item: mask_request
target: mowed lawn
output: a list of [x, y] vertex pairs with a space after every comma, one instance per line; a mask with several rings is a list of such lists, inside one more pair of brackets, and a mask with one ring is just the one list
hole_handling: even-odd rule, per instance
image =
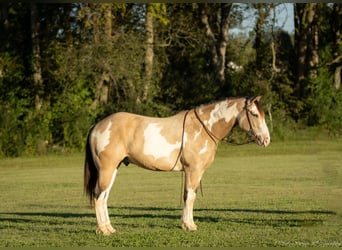
[[268, 148], [261, 148], [254, 144], [239, 146], [220, 145], [218, 154], [213, 164], [205, 173], [203, 179], [203, 198], [198, 191], [194, 212], [195, 221], [198, 226], [198, 232], [186, 232], [181, 229], [181, 217], [182, 205], [180, 205], [182, 173], [173, 172], [154, 172], [145, 170], [132, 165], [120, 168], [109, 199], [109, 211], [113, 226], [117, 229], [117, 233], [109, 237], [95, 234], [96, 225], [95, 214], [83, 194], [83, 155], [63, 156], [49, 156], [0, 160], [0, 247], [36, 246], [169, 246], [180, 247], [217, 246], [319, 246], [342, 247], [342, 140], [319, 140], [313, 141], [272, 142]]

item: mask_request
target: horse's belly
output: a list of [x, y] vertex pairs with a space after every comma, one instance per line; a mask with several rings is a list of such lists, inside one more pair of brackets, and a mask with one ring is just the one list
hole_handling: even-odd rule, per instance
[[154, 158], [153, 156], [147, 155], [141, 155], [140, 157], [134, 156], [130, 156], [128, 157], [130, 162], [143, 168], [156, 171], [178, 171], [182, 170], [182, 166], [178, 160], [176, 164], [176, 158], [173, 160], [169, 158]]

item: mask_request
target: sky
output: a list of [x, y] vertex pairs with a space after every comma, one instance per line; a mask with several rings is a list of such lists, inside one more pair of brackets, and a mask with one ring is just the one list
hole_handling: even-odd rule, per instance
[[[294, 16], [293, 7], [293, 3], [285, 3], [281, 4], [275, 9], [277, 21], [276, 22], [276, 26], [280, 27], [289, 33], [294, 33], [294, 21], [293, 14]], [[256, 19], [255, 15], [254, 15], [250, 12], [251, 13], [246, 13], [246, 17], [242, 23], [242, 27], [238, 28], [231, 29], [229, 33], [236, 34], [240, 32], [247, 33], [248, 33], [252, 30], [253, 30], [255, 23]], [[272, 18], [273, 14], [271, 14]]]

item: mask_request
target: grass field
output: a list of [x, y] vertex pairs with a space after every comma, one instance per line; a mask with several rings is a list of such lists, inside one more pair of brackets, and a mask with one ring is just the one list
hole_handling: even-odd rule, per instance
[[194, 211], [194, 216], [199, 230], [195, 232], [182, 231], [180, 218], [182, 209], [180, 205], [181, 173], [155, 172], [144, 170], [131, 165], [120, 169], [109, 200], [109, 213], [117, 233], [110, 237], [95, 234], [96, 222], [94, 212], [83, 195], [83, 155], [63, 156], [49, 156], [29, 158], [0, 159], [0, 247], [41, 246], [173, 246], [177, 247], [218, 246], [321, 246], [342, 247], [342, 140], [319, 140], [312, 141], [274, 142], [267, 148], [263, 149], [255, 145], [235, 146], [221, 145], [214, 163], [203, 176], [203, 197], [198, 193]]

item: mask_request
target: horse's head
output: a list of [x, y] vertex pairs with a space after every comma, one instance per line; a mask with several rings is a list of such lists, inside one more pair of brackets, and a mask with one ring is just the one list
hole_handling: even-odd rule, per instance
[[265, 121], [265, 116], [264, 112], [261, 107], [259, 101], [260, 103], [261, 96], [257, 96], [249, 99], [247, 98], [245, 101], [244, 107], [241, 111], [238, 118], [238, 122], [240, 127], [244, 130], [248, 132], [256, 141], [259, 145], [265, 147], [269, 145], [270, 141], [270, 136], [268, 128]]

